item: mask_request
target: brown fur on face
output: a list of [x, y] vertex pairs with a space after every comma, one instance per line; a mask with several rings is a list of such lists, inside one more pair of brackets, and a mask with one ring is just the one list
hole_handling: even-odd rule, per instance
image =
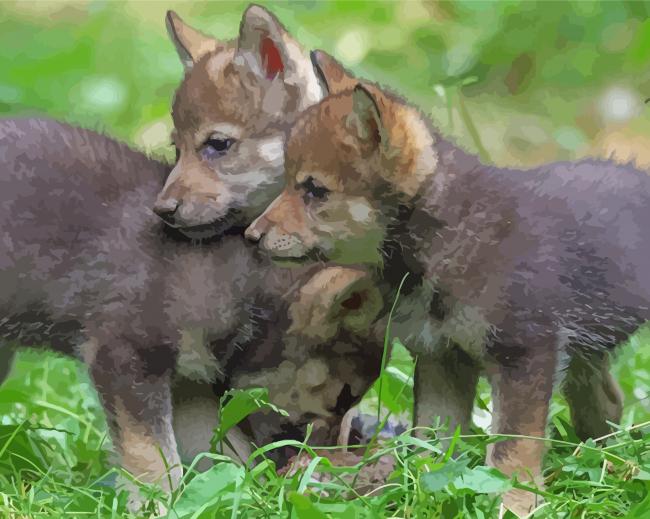
[[[261, 246], [275, 258], [300, 259], [313, 255], [346, 263], [381, 263], [380, 247], [395, 213], [384, 205], [386, 198], [407, 202], [414, 196], [422, 183], [434, 173], [437, 158], [432, 147], [433, 139], [417, 111], [398, 102], [375, 87], [358, 85], [354, 90], [346, 90], [330, 96], [317, 105], [306, 110], [298, 119], [287, 142], [285, 160], [286, 187], [280, 196], [247, 230], [247, 236], [254, 241], [261, 240]], [[319, 58], [323, 64], [322, 74], [334, 77], [326, 86], [337, 91], [351, 84], [351, 77], [331, 58], [320, 51], [311, 57], [319, 66]]]
[[239, 38], [230, 42], [220, 42], [189, 27], [175, 14], [168, 15], [168, 28], [185, 68], [185, 78], [176, 93], [172, 112], [175, 128], [173, 137], [178, 153], [178, 160], [153, 208], [166, 222], [192, 237], [208, 237], [233, 224], [247, 223], [262, 210], [279, 191], [282, 183], [282, 151], [286, 124], [292, 121], [298, 112], [321, 98], [322, 92], [307, 56], [271, 13], [258, 6], [250, 6], [243, 15]]

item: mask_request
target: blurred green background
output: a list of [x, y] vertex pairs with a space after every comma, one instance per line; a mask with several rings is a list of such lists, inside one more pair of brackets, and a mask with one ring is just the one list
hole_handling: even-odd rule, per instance
[[[470, 149], [480, 150], [495, 163], [533, 164], [556, 158], [617, 154], [624, 159], [640, 156], [642, 164], [650, 164], [650, 117], [644, 101], [650, 96], [650, 3], [641, 1], [591, 2], [474, 1], [312, 2], [265, 2], [306, 47], [327, 49], [360, 74], [389, 85], [430, 112], [440, 127]], [[164, 11], [173, 9], [195, 26], [222, 39], [235, 37], [245, 2], [113, 2], [100, 0], [81, 2], [0, 2], [0, 113], [4, 115], [43, 113], [87, 126], [100, 128], [144, 148], [169, 154], [170, 101], [183, 70], [165, 33]]]
[[[348, 2], [264, 2], [306, 47], [327, 49], [360, 75], [381, 82], [418, 104], [448, 136], [497, 164], [533, 164], [588, 155], [614, 156], [650, 167], [650, 79], [650, 3], [637, 1], [603, 2], [462, 1]], [[165, 10], [174, 8], [187, 22], [220, 39], [235, 37], [245, 2], [112, 2], [100, 0], [81, 2], [0, 2], [0, 116], [43, 114], [107, 132], [151, 153], [171, 159], [169, 108], [173, 93], [182, 76], [182, 67], [165, 31]], [[21, 354], [11, 377], [0, 391], [0, 427], [24, 421], [58, 429], [40, 433], [50, 447], [41, 454], [28, 437], [18, 436], [11, 449], [24, 448], [25, 464], [53, 474], [60, 491], [92, 482], [105, 470], [106, 429], [85, 373], [75, 363], [30, 352]], [[638, 334], [618, 357], [615, 370], [626, 393], [625, 426], [650, 419], [650, 331]], [[407, 414], [411, 395], [399, 392], [412, 369], [402, 349], [385, 381], [386, 405], [394, 412]], [[558, 399], [552, 411], [555, 427], [566, 427], [567, 410]], [[31, 503], [31, 498], [18, 483], [11, 493]], [[489, 423], [489, 413], [477, 411], [479, 426]], [[373, 392], [365, 403], [371, 410], [377, 396]], [[55, 510], [57, 491], [47, 495]], [[484, 385], [481, 398], [488, 400]]]

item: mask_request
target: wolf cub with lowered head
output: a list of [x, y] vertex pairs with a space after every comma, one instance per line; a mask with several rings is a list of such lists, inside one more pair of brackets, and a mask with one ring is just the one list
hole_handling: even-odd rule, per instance
[[[405, 288], [392, 328], [418, 356], [416, 372], [416, 425], [429, 426], [438, 415], [464, 427], [469, 423], [478, 375], [483, 369], [492, 384], [494, 407], [492, 433], [522, 435], [490, 445], [487, 461], [505, 473], [527, 478], [529, 473], [540, 485], [543, 442], [532, 438], [545, 436], [549, 403], [554, 386], [560, 383], [570, 406], [575, 429], [581, 438], [604, 436], [621, 417], [621, 392], [608, 371], [608, 353], [650, 317], [650, 273], [646, 267], [650, 251], [650, 177], [632, 166], [594, 160], [548, 164], [525, 171], [487, 166], [441, 136], [417, 110], [372, 84], [359, 84], [328, 55], [316, 51], [313, 60], [332, 95], [299, 116], [286, 145], [286, 186], [283, 192], [245, 232], [275, 259], [302, 263], [315, 258], [374, 265], [383, 270], [383, 278], [396, 286], [406, 265], [410, 271], [412, 283]], [[535, 503], [534, 494], [514, 491], [503, 497], [506, 505], [520, 515], [527, 513]]]

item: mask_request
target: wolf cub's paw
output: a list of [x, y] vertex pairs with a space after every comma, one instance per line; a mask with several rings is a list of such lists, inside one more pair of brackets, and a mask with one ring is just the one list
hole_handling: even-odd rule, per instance
[[154, 502], [140, 494], [139, 491], [135, 490], [130, 493], [127, 503], [127, 508], [129, 512], [135, 515], [156, 518], [165, 517], [168, 513], [168, 507], [159, 501]]
[[504, 494], [500, 508], [499, 519], [502, 519], [505, 515], [506, 510], [510, 511], [520, 518], [528, 518], [536, 508], [542, 504], [543, 500], [539, 495], [523, 490], [517, 489], [513, 489]]
[[[140, 517], [150, 517], [154, 518], [163, 517], [168, 514], [168, 509], [164, 502], [170, 497], [169, 479], [161, 480], [159, 484], [151, 491], [147, 491], [146, 487], [142, 487], [128, 476], [122, 474], [118, 479], [117, 485], [119, 489], [123, 489], [128, 493], [127, 508], [129, 512]], [[172, 482], [174, 489], [178, 486], [182, 472], [181, 470], [174, 470], [172, 467], [171, 474]]]

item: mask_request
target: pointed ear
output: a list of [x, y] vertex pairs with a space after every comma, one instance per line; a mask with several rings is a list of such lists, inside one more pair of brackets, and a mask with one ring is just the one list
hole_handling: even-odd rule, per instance
[[346, 119], [346, 125], [355, 131], [360, 140], [366, 141], [374, 145], [378, 145], [387, 137], [382, 123], [380, 110], [375, 97], [366, 87], [359, 83], [355, 87], [352, 96], [352, 109]]
[[[265, 8], [252, 4], [243, 14], [234, 63], [247, 75], [252, 74], [257, 86], [262, 88], [264, 92], [275, 90], [275, 97], [282, 97], [293, 96], [297, 107], [301, 110], [323, 98], [323, 92], [307, 55], [297, 41], [293, 39], [274, 15]], [[281, 110], [277, 105], [274, 109]]]
[[383, 300], [370, 275], [362, 270], [345, 267], [328, 267], [318, 272], [300, 289], [297, 300], [290, 306], [289, 313], [292, 320], [290, 332], [299, 334], [304, 337], [323, 341], [333, 338], [341, 328], [356, 334], [366, 334], [383, 307]]
[[337, 61], [329, 54], [321, 50], [314, 50], [310, 52], [311, 62], [322, 87], [327, 94], [336, 94], [347, 90], [351, 90], [358, 84], [358, 80]]
[[281, 54], [280, 49], [283, 45], [283, 39], [286, 35], [286, 31], [274, 15], [259, 5], [251, 5], [246, 10], [243, 15], [240, 27], [237, 55], [242, 57], [244, 61], [256, 75], [268, 80], [272, 80], [279, 75], [284, 72], [286, 59], [285, 53]]
[[190, 70], [194, 64], [204, 55], [217, 49], [219, 45], [217, 40], [206, 35], [186, 24], [175, 12], [170, 10], [166, 16], [166, 25], [169, 36], [175, 46], [185, 70]]

